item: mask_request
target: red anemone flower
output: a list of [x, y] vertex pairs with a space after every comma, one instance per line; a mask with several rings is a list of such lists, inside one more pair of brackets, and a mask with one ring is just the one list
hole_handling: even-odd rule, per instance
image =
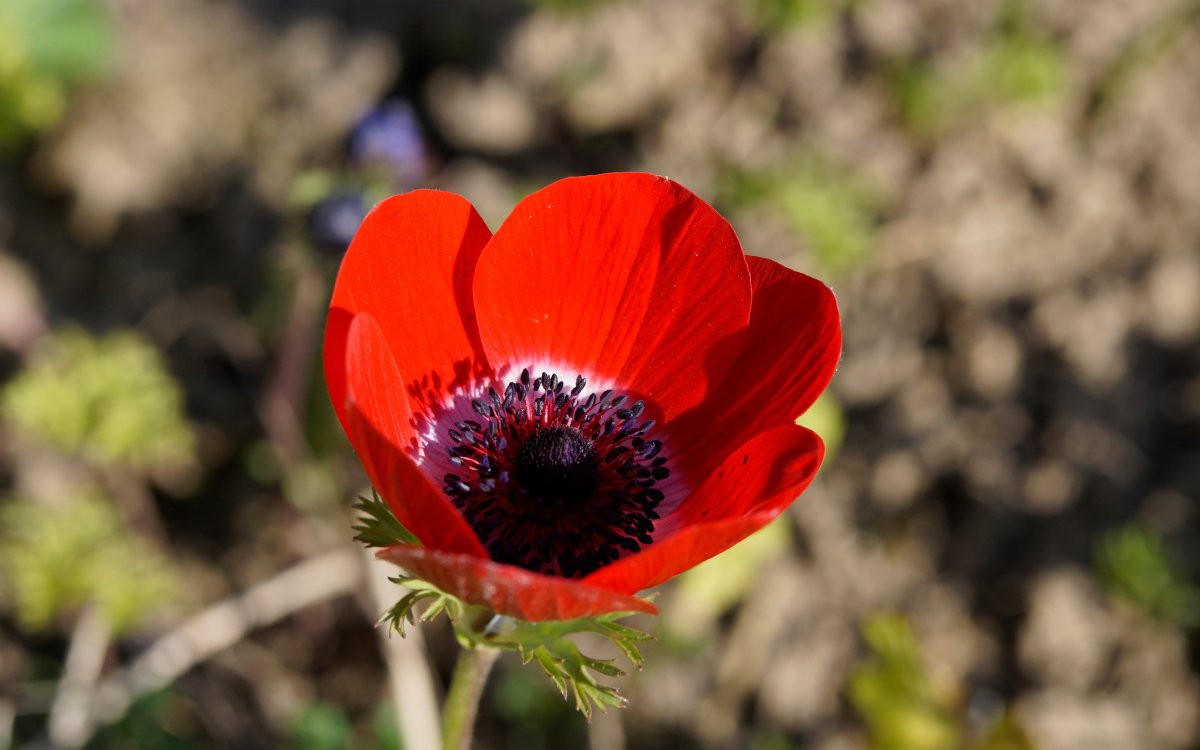
[[324, 371], [335, 410], [371, 480], [400, 521], [422, 544], [391, 546], [380, 555], [463, 600], [526, 620], [567, 619], [624, 610], [657, 611], [636, 595], [724, 550], [771, 521], [808, 486], [823, 459], [822, 441], [795, 422], [828, 384], [840, 355], [841, 335], [835, 299], [823, 283], [766, 259], [745, 256], [731, 227], [715, 210], [677, 183], [648, 174], [622, 173], [563, 179], [523, 199], [493, 236], [469, 202], [448, 192], [421, 190], [386, 199], [367, 216], [345, 256], [336, 282], [325, 339]]

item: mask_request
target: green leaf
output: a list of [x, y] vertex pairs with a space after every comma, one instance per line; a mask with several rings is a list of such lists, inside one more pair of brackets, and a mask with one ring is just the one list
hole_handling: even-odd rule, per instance
[[[569, 637], [579, 633], [594, 633], [604, 637], [614, 644], [637, 669], [644, 661], [637, 645], [652, 639], [650, 634], [618, 622], [636, 613], [616, 612], [595, 617], [556, 621], [530, 622], [510, 617], [493, 615], [483, 608], [466, 604], [425, 581], [409, 577], [398, 577], [390, 580], [409, 589], [379, 620], [403, 636], [405, 623], [413, 624], [418, 616], [423, 622], [444, 613], [452, 621], [458, 642], [465, 648], [484, 646], [518, 652], [524, 665], [536, 661], [565, 699], [573, 695], [576, 708], [590, 720], [594, 710], [625, 706], [625, 700], [616, 689], [598, 682], [597, 676], [618, 677], [626, 673], [609, 660], [587, 657]], [[424, 604], [424, 610], [418, 615], [417, 608]], [[486, 620], [482, 628], [476, 625]]]
[[353, 529], [356, 533], [355, 539], [372, 548], [388, 547], [397, 544], [419, 545], [420, 541], [399, 522], [386, 502], [382, 500], [376, 491], [372, 490], [372, 499], [360, 497], [354, 508], [361, 513]]
[[533, 657], [555, 684], [564, 698], [568, 698], [568, 691], [574, 695], [576, 708], [589, 722], [593, 715], [593, 707], [605, 711], [610, 707], [624, 707], [627, 702], [616, 689], [597, 682], [592, 672], [597, 672], [614, 677], [621, 676], [625, 673], [606, 662], [585, 657], [573, 642], [564, 638], [539, 645], [532, 652]]
[[653, 638], [647, 633], [616, 622], [635, 613], [618, 612], [595, 617], [561, 621], [527, 622], [504, 617], [507, 625], [491, 636], [484, 635], [487, 645], [519, 651], [525, 664], [534, 659], [552, 680], [564, 698], [573, 693], [576, 708], [590, 721], [594, 707], [604, 711], [611, 707], [623, 707], [626, 701], [615, 688], [599, 683], [595, 676], [619, 677], [626, 673], [609, 660], [594, 659], [583, 654], [569, 636], [586, 632], [598, 634], [612, 642], [637, 669], [641, 667], [643, 659], [637, 645]]
[[[396, 577], [389, 580], [410, 590], [380, 618], [380, 624], [386, 623], [403, 638], [405, 634], [404, 623], [414, 624], [419, 616], [420, 621], [429, 621], [444, 611], [452, 621], [461, 620], [466, 607], [460, 600], [439, 590], [431, 584], [416, 578], [406, 577]], [[430, 602], [429, 606], [419, 615], [414, 608], [423, 602]]]

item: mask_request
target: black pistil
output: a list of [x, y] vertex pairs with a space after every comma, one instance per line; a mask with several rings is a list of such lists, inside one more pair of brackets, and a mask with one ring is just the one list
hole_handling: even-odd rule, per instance
[[531, 496], [546, 502], [575, 502], [587, 500], [595, 489], [598, 479], [599, 461], [595, 445], [576, 428], [558, 425], [539, 428], [527, 437], [521, 445], [516, 460], [517, 476]]

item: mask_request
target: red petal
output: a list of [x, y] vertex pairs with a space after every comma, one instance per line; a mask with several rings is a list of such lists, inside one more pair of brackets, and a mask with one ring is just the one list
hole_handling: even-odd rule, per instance
[[381, 551], [378, 556], [400, 565], [413, 575], [429, 582], [469, 603], [488, 607], [495, 612], [529, 621], [560, 620], [594, 616], [617, 611], [634, 611], [657, 614], [657, 609], [651, 603], [639, 598], [588, 585], [577, 580], [547, 576], [515, 567], [473, 557], [402, 545], [397, 545]]
[[499, 370], [508, 364], [515, 370], [529, 365], [562, 368], [558, 375], [569, 380], [576, 374], [612, 381], [617, 387], [648, 399], [648, 410], [655, 419], [669, 418], [701, 402], [709, 384], [719, 382], [731, 365], [749, 318], [750, 291], [748, 270], [736, 236], [727, 222], [709, 206], [678, 184], [654, 175], [626, 173], [564, 179], [524, 199], [501, 227], [480, 258], [474, 286], [480, 331], [489, 362]]
[[790, 424], [774, 428], [757, 436], [730, 455], [707, 481], [671, 515], [663, 519], [660, 529], [670, 535], [653, 543], [638, 553], [622, 559], [583, 578], [585, 583], [631, 593], [656, 585], [723, 551], [771, 521], [807, 487], [817, 472], [825, 449], [819, 437], [805, 428]]
[[445, 192], [420, 190], [387, 199], [374, 208], [364, 220], [344, 258], [335, 285], [325, 342], [326, 378], [335, 408], [344, 424], [344, 347], [350, 319], [362, 311], [375, 316], [393, 350], [402, 379], [395, 383], [396, 389], [406, 387], [417, 404], [437, 400], [454, 386], [464, 384], [472, 368], [483, 369], [484, 361], [476, 327], [471, 281], [478, 257], [491, 234], [473, 207], [462, 197]]
[[400, 522], [428, 547], [487, 557], [483, 547], [449, 500], [405, 452], [415, 447], [415, 436], [408, 401], [399, 386], [400, 374], [381, 326], [367, 313], [355, 317], [349, 327], [344, 368], [347, 387], [345, 410], [346, 431], [372, 483], [387, 502]]
[[748, 336], [735, 368], [709, 401], [686, 414], [671, 428], [675, 433], [689, 438], [685, 462], [702, 476], [726, 457], [729, 445], [738, 445], [773, 426], [792, 423], [811, 406], [832, 379], [840, 356], [842, 340], [836, 300], [828, 287], [819, 281], [767, 259], [748, 256], [753, 294]]

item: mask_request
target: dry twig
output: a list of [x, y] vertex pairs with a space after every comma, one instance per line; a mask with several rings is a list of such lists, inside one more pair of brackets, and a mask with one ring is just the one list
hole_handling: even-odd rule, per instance
[[197, 665], [239, 642], [255, 629], [271, 624], [309, 606], [354, 591], [362, 583], [363, 569], [357, 550], [342, 548], [304, 561], [236, 596], [209, 607], [158, 640], [126, 667], [106, 678], [98, 687], [90, 711], [86, 712], [81, 732], [84, 743], [99, 726], [118, 720], [139, 697], [169, 685]]
[[[441, 737], [436, 682], [424, 653], [421, 622], [405, 628], [405, 638], [398, 637], [384, 627], [379, 628], [382, 652], [386, 661], [394, 710], [403, 738], [403, 747], [438, 749], [441, 745]], [[398, 571], [392, 566], [377, 559], [368, 551], [371, 590], [375, 616], [391, 607], [403, 591], [387, 579]]]

